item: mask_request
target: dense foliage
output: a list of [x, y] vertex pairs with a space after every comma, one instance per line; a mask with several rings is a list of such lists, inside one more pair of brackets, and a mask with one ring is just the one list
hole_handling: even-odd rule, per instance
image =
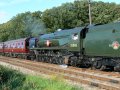
[[14, 17], [9, 21], [6, 23], [0, 25], [0, 41], [4, 41], [14, 39], [23, 38], [28, 37], [32, 35], [32, 36], [36, 36], [40, 33], [44, 33], [45, 32], [44, 28], [45, 30], [45, 26], [41, 19], [41, 14], [43, 13], [39, 11], [37, 12], [33, 12], [35, 13], [28, 12], [19, 14], [15, 17]]
[[[77, 27], [77, 26], [81, 26], [89, 24], [89, 16], [88, 12], [89, 14], [88, 7], [88, 0], [82, 0], [80, 1], [74, 1], [74, 3], [69, 3], [63, 4], [63, 5], [59, 7], [55, 7], [51, 9], [44, 11], [42, 16], [42, 20], [43, 20], [45, 24], [48, 29], [48, 30], [53, 31], [54, 31], [59, 28], [63, 29]], [[108, 23], [113, 21], [117, 21], [115, 20], [119, 19], [120, 15], [120, 5], [118, 5], [114, 3], [106, 3], [99, 1], [101, 2], [92, 2], [91, 4], [92, 18], [92, 22], [95, 24], [101, 23], [103, 24]]]
[[22, 74], [21, 73], [14, 70], [12, 70], [8, 68], [4, 67], [0, 65], [0, 90], [18, 90], [17, 87], [19, 87], [23, 86], [23, 84], [26, 78], [26, 76]]
[[[88, 7], [88, 0], [76, 0], [72, 3], [67, 3], [60, 5], [62, 6], [56, 7], [51, 8], [53, 9], [48, 9], [43, 12], [39, 11], [33, 12], [34, 13], [28, 12], [19, 14], [11, 19], [11, 20], [6, 23], [0, 25], [0, 41], [5, 41], [9, 39], [14, 39], [26, 37], [33, 35], [31, 36], [36, 36], [41, 33], [47, 33], [56, 31], [58, 29], [67, 29], [75, 27], [82, 26], [89, 24]], [[95, 25], [97, 23], [101, 23], [103, 24], [115, 21], [120, 20], [120, 6], [119, 4], [111, 3], [105, 3], [100, 1], [98, 2], [92, 2], [91, 6], [92, 16], [92, 21]]]

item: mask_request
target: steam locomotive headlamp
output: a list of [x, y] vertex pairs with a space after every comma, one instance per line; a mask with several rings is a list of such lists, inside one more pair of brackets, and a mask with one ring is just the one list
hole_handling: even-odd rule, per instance
[[78, 38], [78, 34], [76, 33], [75, 32], [72, 36], [73, 41], [74, 40], [77, 40]]

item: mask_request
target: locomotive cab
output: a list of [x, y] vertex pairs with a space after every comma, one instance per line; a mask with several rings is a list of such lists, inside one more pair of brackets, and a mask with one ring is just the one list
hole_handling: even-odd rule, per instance
[[37, 47], [37, 39], [35, 38], [31, 38], [29, 41], [29, 48], [33, 48]]

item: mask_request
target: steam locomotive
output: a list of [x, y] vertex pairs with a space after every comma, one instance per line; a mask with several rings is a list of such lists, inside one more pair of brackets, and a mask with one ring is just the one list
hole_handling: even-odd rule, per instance
[[78, 27], [71, 29], [67, 30], [63, 30], [54, 32], [55, 33], [41, 35], [37, 38], [33, 37], [20, 39], [3, 42], [0, 43], [0, 54], [7, 56], [16, 57], [44, 62], [58, 64], [67, 64], [72, 66], [85, 67], [93, 67], [97, 69], [104, 70], [108, 68], [113, 69], [116, 71], [120, 71], [120, 22], [113, 22], [115, 23], [111, 23], [102, 25], [95, 25], [82, 27]]

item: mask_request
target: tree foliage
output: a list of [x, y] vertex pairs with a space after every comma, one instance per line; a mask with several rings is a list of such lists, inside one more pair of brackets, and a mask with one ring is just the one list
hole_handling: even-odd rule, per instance
[[[60, 28], [62, 29], [66, 29], [76, 27], [85, 25], [89, 24], [89, 19], [88, 12], [89, 14], [88, 8], [89, 8], [88, 4], [89, 6], [88, 0], [77, 0], [75, 1], [73, 2], [75, 3], [69, 3], [63, 4], [63, 5], [59, 7], [55, 7], [51, 9], [44, 11], [42, 16], [42, 20], [43, 20], [45, 24], [48, 29], [49, 30], [54, 31]], [[120, 5], [118, 4], [112, 3], [108, 3], [100, 2], [102, 1], [96, 2], [95, 1], [91, 3], [92, 20], [93, 25], [94, 24], [98, 24], [99, 23], [103, 24], [115, 21], [115, 20], [119, 20], [120, 14]]]
[[[36, 36], [41, 33], [45, 33], [47, 30], [47, 33], [56, 31], [58, 29], [68, 29], [80, 26], [88, 25], [89, 24], [88, 5], [88, 0], [76, 0], [72, 3], [68, 3], [62, 4], [63, 5], [56, 7], [51, 8], [53, 9], [48, 9], [43, 12], [39, 11], [33, 12], [34, 13], [28, 12], [22, 13], [17, 15], [11, 19], [11, 20], [6, 23], [0, 25], [0, 41], [4, 41], [12, 39], [22, 38], [31, 36]], [[120, 5], [118, 4], [112, 3], [108, 3], [100, 2], [102, 1], [96, 2], [95, 1], [91, 3], [92, 19], [92, 23], [95, 24], [101, 23], [103, 24], [111, 22], [120, 20]]]
[[45, 26], [41, 19], [41, 14], [43, 13], [39, 11], [37, 12], [33, 12], [35, 13], [28, 12], [19, 14], [11, 19], [11, 20], [6, 23], [0, 25], [0, 41], [4, 41], [14, 39], [23, 38], [31, 36], [36, 36], [40, 33], [46, 32], [45, 31]]

